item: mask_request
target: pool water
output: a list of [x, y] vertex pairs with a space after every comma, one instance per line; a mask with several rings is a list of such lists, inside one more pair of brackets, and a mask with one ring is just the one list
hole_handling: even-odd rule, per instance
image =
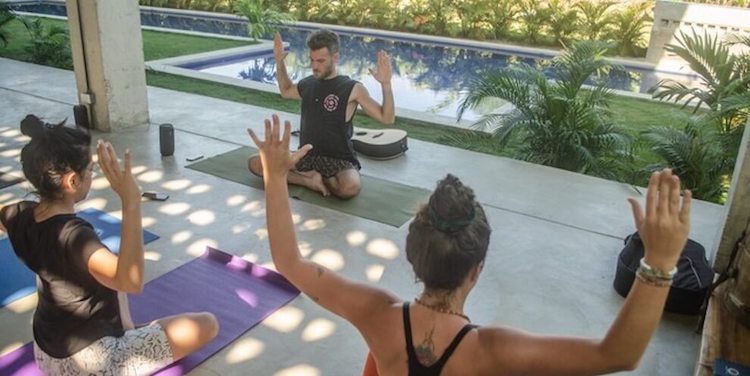
[[[420, 36], [408, 34], [398, 38], [390, 38], [369, 34], [340, 32], [341, 50], [338, 73], [349, 76], [363, 83], [374, 99], [382, 101], [381, 87], [370, 75], [368, 69], [375, 68], [377, 50], [384, 50], [391, 56], [393, 71], [392, 83], [396, 108], [420, 112], [426, 112], [455, 119], [458, 106], [469, 83], [478, 77], [481, 71], [489, 69], [493, 70], [521, 63], [535, 65], [551, 79], [555, 79], [555, 73], [549, 66], [551, 56], [513, 51], [504, 46], [482, 49], [461, 45], [460, 41], [436, 44], [416, 39]], [[141, 23], [145, 26], [153, 26], [239, 36], [246, 36], [245, 22], [232, 15], [212, 14], [186, 14], [158, 8], [141, 8]], [[208, 59], [178, 66], [203, 72], [276, 85], [276, 69], [271, 50], [260, 52], [217, 59]], [[595, 79], [604, 81], [609, 88], [634, 93], [645, 93], [661, 79], [669, 77], [688, 85], [694, 84], [695, 76], [667, 74], [630, 67], [613, 69], [606, 76]], [[281, 29], [283, 40], [289, 43], [289, 53], [285, 61], [290, 78], [295, 82], [311, 73], [305, 39], [312, 29], [303, 27]], [[65, 15], [64, 3], [44, 1], [14, 3], [14, 9], [36, 13]], [[493, 111], [496, 105], [489, 105], [464, 114], [465, 120], [476, 120], [484, 113]]]

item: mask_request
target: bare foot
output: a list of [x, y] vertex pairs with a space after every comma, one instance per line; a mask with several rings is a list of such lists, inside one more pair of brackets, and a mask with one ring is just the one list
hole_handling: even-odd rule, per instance
[[325, 197], [329, 196], [330, 192], [324, 182], [321, 174], [313, 169], [309, 171], [291, 171], [289, 178], [290, 183], [304, 186], [310, 189], [321, 193]]
[[310, 177], [310, 186], [307, 186], [310, 188], [321, 193], [325, 197], [331, 195], [329, 191], [323, 180], [322, 175], [314, 170]]

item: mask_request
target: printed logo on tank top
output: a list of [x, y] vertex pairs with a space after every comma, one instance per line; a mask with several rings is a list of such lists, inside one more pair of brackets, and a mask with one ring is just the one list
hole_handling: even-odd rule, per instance
[[323, 106], [327, 111], [331, 112], [335, 111], [338, 107], [339, 101], [339, 97], [333, 94], [329, 94], [324, 100], [323, 102]]

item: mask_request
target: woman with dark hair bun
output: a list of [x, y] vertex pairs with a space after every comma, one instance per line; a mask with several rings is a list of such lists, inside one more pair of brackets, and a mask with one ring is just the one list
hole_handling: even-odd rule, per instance
[[265, 120], [265, 136], [262, 140], [251, 130], [247, 130], [260, 152], [265, 186], [267, 224], [272, 257], [277, 269], [297, 287], [323, 307], [351, 322], [360, 332], [370, 349], [365, 375], [576, 375], [595, 375], [635, 369], [660, 319], [679, 256], [687, 240], [690, 221], [691, 194], [687, 190], [681, 198], [679, 179], [668, 169], [654, 173], [649, 181], [645, 211], [635, 199], [629, 199], [636, 226], [645, 244], [645, 255], [631, 291], [606, 335], [600, 339], [534, 335], [510, 327], [474, 326], [464, 312], [464, 302], [477, 281], [482, 270], [489, 240], [490, 228], [481, 205], [476, 201], [473, 192], [454, 176], [448, 175], [439, 182], [427, 205], [421, 208], [410, 225], [406, 243], [406, 253], [418, 280], [425, 284], [424, 291], [412, 301], [404, 301], [386, 291], [365, 284], [352, 282], [300, 256], [290, 210], [286, 178], [288, 171], [312, 148], [308, 144], [293, 153], [289, 152], [290, 124], [287, 120], [282, 131], [278, 116], [274, 115], [272, 120]]
[[218, 331], [218, 323], [211, 313], [190, 313], [167, 317], [139, 327], [133, 325], [127, 303], [127, 293], [140, 293], [143, 288], [144, 255], [140, 203], [140, 191], [131, 172], [131, 153], [126, 151], [122, 168], [111, 143], [99, 141], [97, 148], [98, 162], [103, 173], [122, 202], [122, 227], [120, 253], [116, 256], [102, 243], [89, 223], [75, 215], [74, 205], [86, 197], [91, 187], [93, 171], [89, 133], [76, 128], [47, 124], [30, 114], [21, 123], [21, 132], [32, 140], [22, 148], [21, 161], [24, 175], [36, 190], [39, 201], [24, 201], [0, 207], [0, 231], [6, 231], [16, 254], [38, 277], [38, 301], [33, 320], [34, 351], [36, 363], [46, 375], [147, 375], [193, 352], [214, 338]]

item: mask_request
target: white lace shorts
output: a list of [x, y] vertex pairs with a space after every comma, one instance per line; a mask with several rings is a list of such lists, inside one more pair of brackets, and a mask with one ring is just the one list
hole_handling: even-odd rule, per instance
[[34, 350], [36, 362], [45, 375], [100, 375], [105, 376], [134, 375], [148, 375], [172, 363], [172, 354], [167, 337], [162, 327], [158, 323], [154, 322], [149, 325], [139, 328], [126, 331], [122, 337], [103, 337], [80, 351], [67, 358], [54, 358], [45, 353], [34, 342]]

